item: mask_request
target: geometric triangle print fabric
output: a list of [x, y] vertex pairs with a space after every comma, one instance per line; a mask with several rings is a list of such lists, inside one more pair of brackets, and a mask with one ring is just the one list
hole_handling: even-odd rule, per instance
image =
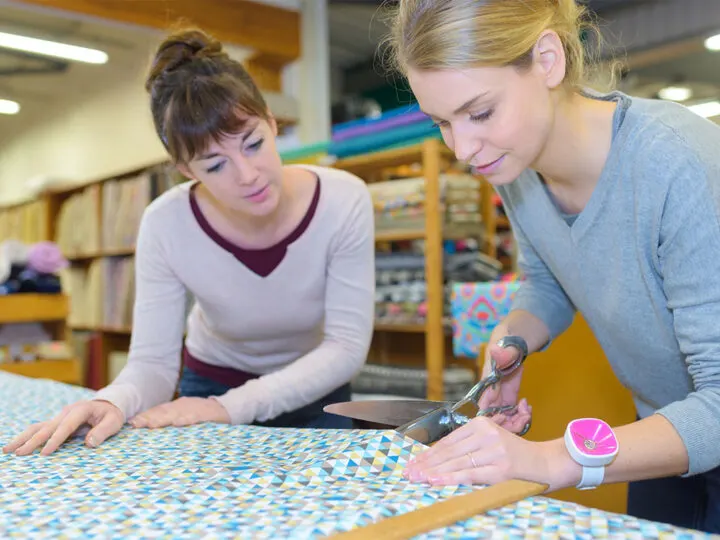
[[[391, 431], [286, 429], [207, 424], [188, 427], [151, 430], [126, 428], [95, 450], [86, 448], [78, 437], [65, 444], [54, 455], [20, 457], [0, 453], [0, 538], [253, 538], [322, 538], [437, 502], [480, 487], [433, 487], [408, 482], [400, 475], [405, 464], [422, 446]], [[426, 538], [524, 538], [528, 537], [703, 538], [697, 534], [537, 496], [421, 537]], [[0, 447], [32, 423], [48, 419], [67, 404], [93, 395], [91, 391], [49, 381], [32, 380], [0, 372]]]

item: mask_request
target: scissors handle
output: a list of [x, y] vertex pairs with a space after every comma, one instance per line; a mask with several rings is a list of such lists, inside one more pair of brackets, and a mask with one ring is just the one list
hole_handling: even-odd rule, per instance
[[493, 365], [500, 379], [508, 376], [521, 366], [528, 355], [528, 347], [526, 342], [522, 337], [509, 335], [511, 336], [505, 336], [498, 340], [497, 345], [501, 347], [501, 348], [514, 347], [519, 350], [520, 354], [518, 358], [510, 365], [502, 368], [499, 368]]

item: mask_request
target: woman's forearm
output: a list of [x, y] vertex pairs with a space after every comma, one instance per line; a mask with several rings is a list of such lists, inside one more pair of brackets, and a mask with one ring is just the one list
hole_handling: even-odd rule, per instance
[[547, 343], [550, 337], [549, 329], [542, 320], [525, 310], [512, 310], [496, 327], [491, 334], [490, 343], [494, 343], [501, 338], [507, 335], [513, 335], [521, 337], [527, 342], [529, 354], [539, 350]]
[[[606, 467], [603, 483], [615, 483], [681, 475], [688, 471], [689, 459], [684, 443], [671, 423], [663, 415], [655, 414], [642, 420], [614, 429], [619, 443], [619, 452], [613, 463]], [[541, 444], [544, 448], [548, 457], [550, 489], [552, 490], [575, 486], [579, 483], [582, 473], [581, 466], [574, 462], [565, 447], [563, 438]]]

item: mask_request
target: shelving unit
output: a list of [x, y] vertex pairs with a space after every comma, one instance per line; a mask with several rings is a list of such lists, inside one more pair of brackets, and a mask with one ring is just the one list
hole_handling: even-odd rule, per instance
[[384, 179], [388, 170], [420, 163], [420, 168], [411, 168], [408, 173], [414, 175], [423, 175], [425, 186], [424, 229], [381, 231], [376, 234], [377, 243], [414, 240], [425, 240], [425, 270], [427, 309], [425, 324], [411, 325], [377, 324], [375, 328], [378, 333], [391, 333], [424, 334], [424, 346], [425, 366], [428, 372], [427, 399], [440, 400], [444, 398], [443, 374], [446, 364], [448, 331], [443, 319], [444, 293], [443, 254], [443, 240], [468, 236], [479, 236], [483, 239], [484, 252], [491, 256], [495, 256], [494, 236], [496, 227], [495, 210], [492, 204], [492, 188], [487, 182], [480, 182], [482, 213], [482, 226], [457, 227], [444, 228], [441, 218], [440, 175], [454, 163], [454, 154], [437, 138], [430, 138], [419, 144], [337, 160], [332, 166], [354, 173], [369, 183]]
[[[377, 246], [397, 242], [421, 240], [425, 243], [425, 274], [427, 285], [427, 312], [424, 324], [376, 324], [376, 340], [385, 350], [388, 339], [401, 340], [407, 358], [424, 356], [428, 377], [427, 398], [443, 400], [443, 374], [448, 358], [453, 361], [450, 351], [448, 327], [443, 317], [444, 294], [443, 287], [443, 240], [476, 236], [482, 243], [483, 251], [492, 257], [496, 255], [494, 239], [496, 228], [503, 226], [503, 216], [496, 220], [496, 210], [492, 202], [493, 189], [485, 182], [481, 182], [482, 224], [443, 227], [440, 208], [440, 175], [455, 163], [454, 155], [439, 139], [430, 138], [421, 143], [337, 160], [332, 166], [352, 172], [370, 183], [386, 179], [390, 174], [425, 177], [425, 227], [376, 231]], [[85, 184], [53, 189], [36, 200], [0, 211], [0, 240], [7, 237], [6, 232], [17, 235], [18, 229], [34, 231], [32, 241], [48, 239], [60, 244], [73, 269], [90, 271], [106, 261], [131, 261], [134, 255], [134, 241], [124, 245], [106, 245], [108, 217], [103, 204], [106, 197], [113, 206], [122, 204], [121, 199], [112, 199], [121, 191], [123, 183], [151, 171], [165, 170], [169, 162], [150, 164]], [[114, 350], [128, 350], [132, 326], [132, 320], [123, 320], [116, 324], [109, 324], [103, 319], [104, 307], [84, 305], [82, 310], [94, 312], [90, 320], [80, 320], [70, 315], [68, 321], [68, 331], [87, 332], [94, 336], [93, 355], [96, 362], [95, 387], [107, 383], [108, 356]], [[74, 214], [82, 217], [82, 223], [67, 219], [68, 208], [82, 198], [92, 209]], [[62, 239], [63, 230], [90, 237], [68, 243]], [[69, 291], [72, 313], [73, 302], [77, 302], [89, 287], [79, 287], [80, 292]], [[105, 287], [99, 286], [100, 296], [106, 301]], [[402, 355], [389, 355], [403, 364]], [[150, 199], [160, 194], [155, 189]]]
[[[69, 309], [69, 299], [66, 295], [20, 293], [6, 296], [0, 296], [0, 326], [11, 324], [26, 323], [42, 323], [45, 328], [51, 335], [53, 340], [68, 342], [68, 330], [66, 322]], [[68, 383], [79, 385], [83, 383], [82, 367], [79, 359], [73, 357], [67, 360], [41, 359], [19, 362], [6, 362], [0, 363], [0, 370], [29, 377], [40, 378], [46, 378]]]

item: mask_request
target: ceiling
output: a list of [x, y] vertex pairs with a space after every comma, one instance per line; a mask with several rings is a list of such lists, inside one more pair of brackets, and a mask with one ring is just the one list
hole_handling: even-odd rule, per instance
[[[8, 31], [104, 49], [110, 55], [111, 61], [105, 65], [53, 62], [0, 51], [0, 97], [20, 100], [23, 105], [22, 115], [0, 118], [0, 141], [30, 119], [42, 117], [50, 107], [61, 107], [79, 99], [88, 99], [96, 92], [127, 78], [129, 73], [139, 73], [145, 69], [158, 36], [155, 30], [87, 19], [61, 17], [54, 13], [35, 9], [29, 10], [7, 0], [0, 0], [0, 31]], [[379, 8], [380, 0], [329, 0], [329, 27], [331, 63], [340, 70], [372, 61], [379, 42], [386, 30]], [[720, 93], [720, 56], [697, 49], [684, 56], [647, 66], [632, 73], [625, 83], [627, 89], [652, 94], [658, 87], [678, 79], [690, 81], [704, 92]], [[590, 7], [603, 15], [642, 0], [590, 0]]]
[[[329, 0], [329, 28], [332, 63], [345, 69], [366, 62], [374, 56], [378, 48], [378, 44], [387, 32], [387, 26], [384, 24], [382, 6], [388, 3], [381, 0]], [[596, 13], [601, 14], [624, 7], [642, 0], [581, 0]]]

